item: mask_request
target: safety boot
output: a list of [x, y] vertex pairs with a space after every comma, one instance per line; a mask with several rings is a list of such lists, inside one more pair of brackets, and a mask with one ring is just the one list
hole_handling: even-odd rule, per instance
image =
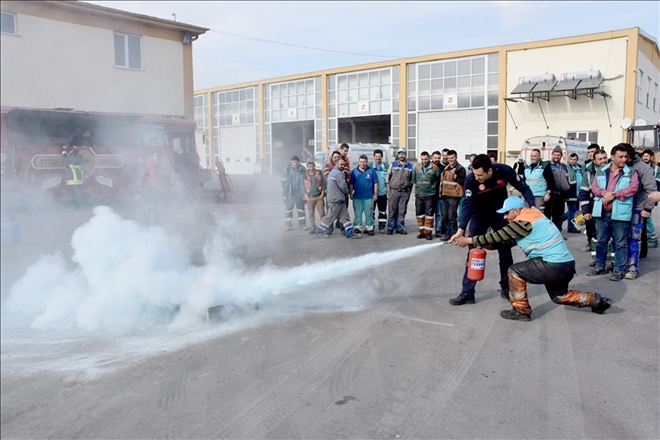
[[471, 295], [462, 292], [455, 298], [453, 298], [449, 300], [449, 304], [456, 306], [467, 304], [475, 304], [475, 299], [473, 294]]
[[608, 298], [599, 296], [601, 295], [596, 294], [596, 300], [591, 307], [592, 312], [598, 314], [604, 314], [605, 311], [610, 308], [612, 304], [612, 300]]
[[596, 267], [595, 267], [586, 272], [587, 277], [588, 276], [595, 276], [605, 274], [607, 273], [607, 270]]
[[502, 318], [507, 319], [519, 321], [527, 322], [531, 321], [531, 316], [528, 314], [524, 314], [515, 309], [510, 309], [512, 310], [503, 310], [500, 314]]

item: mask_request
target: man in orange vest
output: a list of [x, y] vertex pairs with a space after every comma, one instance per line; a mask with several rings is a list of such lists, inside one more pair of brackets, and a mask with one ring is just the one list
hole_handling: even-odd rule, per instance
[[523, 262], [513, 264], [508, 270], [509, 284], [510, 288], [509, 299], [513, 309], [501, 311], [502, 318], [530, 322], [532, 310], [527, 299], [527, 283], [544, 285], [553, 302], [560, 304], [578, 307], [590, 307], [592, 312], [601, 314], [611, 307], [612, 301], [593, 292], [583, 292], [576, 290], [569, 290], [569, 284], [575, 273], [575, 262], [558, 228], [538, 210], [525, 207], [525, 202], [517, 196], [506, 198], [503, 207], [496, 212], [503, 215], [508, 225], [497, 231], [471, 237], [457, 237], [450, 243], [463, 247], [470, 245], [489, 248], [517, 244], [529, 259]]

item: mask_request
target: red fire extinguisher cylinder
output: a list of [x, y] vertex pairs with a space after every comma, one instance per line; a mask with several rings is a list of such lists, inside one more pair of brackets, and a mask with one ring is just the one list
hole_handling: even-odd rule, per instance
[[486, 252], [485, 250], [478, 248], [473, 248], [469, 253], [467, 264], [467, 278], [474, 281], [480, 281], [484, 279], [485, 274]]

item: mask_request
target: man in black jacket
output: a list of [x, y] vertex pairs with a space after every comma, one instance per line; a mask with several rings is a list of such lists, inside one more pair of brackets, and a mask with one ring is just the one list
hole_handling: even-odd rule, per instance
[[[529, 207], [535, 207], [534, 195], [530, 189], [513, 170], [510, 166], [498, 163], [493, 164], [488, 156], [484, 154], [479, 154], [472, 163], [472, 172], [467, 176], [465, 186], [465, 197], [462, 208], [457, 232], [449, 239], [450, 243], [462, 236], [469, 224], [468, 236], [484, 235], [490, 227], [494, 232], [507, 225], [502, 215], [497, 213], [509, 195], [507, 184], [511, 185], [522, 194]], [[514, 263], [510, 246], [498, 249], [499, 256], [501, 296], [509, 301], [509, 290], [508, 269]], [[463, 277], [461, 293], [455, 298], [449, 300], [451, 305], [475, 304], [475, 282], [467, 277], [467, 265]]]

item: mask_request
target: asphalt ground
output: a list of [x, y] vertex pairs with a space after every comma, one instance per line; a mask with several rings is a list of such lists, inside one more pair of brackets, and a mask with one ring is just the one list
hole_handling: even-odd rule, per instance
[[[638, 279], [611, 283], [606, 276], [586, 277], [589, 259], [585, 235], [569, 234], [568, 245], [576, 259], [577, 273], [571, 288], [595, 291], [615, 301], [605, 315], [552, 303], [542, 286], [528, 286], [533, 321], [526, 323], [503, 320], [498, 312], [511, 306], [499, 296], [497, 254], [488, 252], [486, 279], [477, 285], [476, 304], [453, 307], [447, 301], [459, 293], [467, 250], [443, 244], [396, 261], [380, 263], [385, 252], [430, 244], [425, 240], [417, 240], [413, 199], [407, 212], [407, 235], [378, 235], [349, 241], [337, 233], [320, 240], [298, 229], [283, 231], [284, 208], [277, 176], [234, 176], [234, 203], [214, 203], [212, 186], [175, 201], [158, 223], [169, 233], [183, 238], [193, 265], [205, 265], [203, 246], [216, 228], [216, 218], [233, 220], [238, 244], [231, 252], [255, 278], [268, 267], [284, 278], [302, 264], [318, 263], [333, 268], [336, 260], [357, 257], [351, 264], [371, 266], [348, 275], [339, 268], [332, 279], [280, 294], [218, 322], [203, 322], [181, 329], [160, 326], [119, 334], [72, 328], [32, 329], [29, 320], [6, 308], [12, 286], [41, 255], [60, 251], [73, 271], [71, 235], [92, 216], [92, 209], [76, 210], [67, 202], [3, 211], [3, 222], [13, 213], [21, 229], [22, 245], [2, 248], [1, 438], [573, 438], [659, 438], [659, 250], [650, 249]], [[130, 199], [103, 201], [125, 219], [144, 220]], [[523, 253], [515, 247], [514, 261], [523, 261]], [[660, 224], [657, 209], [653, 216], [657, 228]]]

